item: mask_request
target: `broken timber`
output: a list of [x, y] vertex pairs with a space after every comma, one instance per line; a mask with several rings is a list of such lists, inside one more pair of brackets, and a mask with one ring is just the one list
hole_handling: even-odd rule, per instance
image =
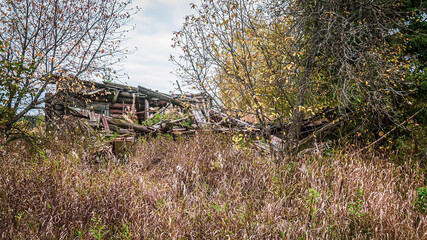
[[[153, 133], [155, 130], [139, 124], [131, 123], [124, 121], [123, 120], [105, 116], [103, 116], [106, 120], [108, 124], [115, 125], [119, 127], [126, 128], [130, 128], [143, 133]], [[87, 111], [71, 107], [69, 107], [70, 112], [73, 116], [86, 118], [90, 118], [90, 116], [91, 115], [87, 114]]]
[[172, 103], [174, 105], [182, 107], [187, 107], [184, 103], [176, 99], [175, 99], [171, 96], [162, 93], [156, 92], [147, 88], [145, 88], [141, 86], [139, 86], [138, 89], [139, 92], [147, 95], [148, 96], [149, 96]]
[[[199, 130], [218, 132], [235, 132], [259, 136], [267, 139], [272, 150], [277, 152], [286, 145], [285, 140], [281, 138], [288, 129], [290, 125], [279, 124], [274, 120], [263, 127], [258, 124], [251, 123], [212, 108], [212, 100], [205, 94], [178, 95], [161, 93], [141, 86], [134, 87], [113, 83], [102, 83], [79, 81], [84, 87], [79, 90], [62, 88], [57, 94], [49, 97], [50, 101], [46, 102], [46, 119], [54, 118], [51, 116], [70, 115], [80, 118], [88, 119], [89, 125], [104, 131], [107, 136], [112, 132], [127, 135], [137, 134], [141, 135], [161, 133], [180, 134], [192, 134]], [[302, 144], [312, 141], [315, 135], [322, 134], [340, 122], [335, 115], [335, 109], [327, 109], [303, 121]], [[156, 115], [166, 114], [172, 110], [180, 113], [171, 119], [156, 118], [155, 122], [149, 120]], [[267, 149], [267, 143], [260, 143], [260, 148]]]
[[[84, 81], [77, 81], [67, 86], [57, 86], [58, 91], [46, 105], [46, 119], [54, 121], [53, 116], [70, 115], [88, 119], [89, 126], [98, 127], [103, 127], [106, 134], [113, 132], [125, 133], [131, 130], [137, 133], [148, 134], [156, 132], [191, 132], [188, 122], [185, 124], [181, 121], [170, 121], [166, 124], [162, 124], [153, 126], [145, 126], [142, 123], [150, 119], [156, 114], [162, 114], [169, 109], [177, 108], [181, 111], [190, 111], [202, 102], [209, 102], [201, 95], [197, 95], [197, 99], [191, 96], [184, 96], [184, 99], [179, 99], [183, 96], [171, 95], [151, 90], [141, 86], [135, 87], [114, 83], [105, 82], [103, 83]], [[198, 119], [204, 119], [203, 125], [207, 122], [203, 112], [199, 109], [197, 112], [199, 113]], [[184, 120], [192, 121], [185, 116]]]

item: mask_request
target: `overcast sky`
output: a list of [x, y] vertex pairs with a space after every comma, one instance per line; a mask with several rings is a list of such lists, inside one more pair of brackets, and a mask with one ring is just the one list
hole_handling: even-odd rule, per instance
[[130, 79], [124, 78], [121, 82], [134, 86], [141, 85], [156, 90], [167, 93], [175, 88], [173, 84], [177, 78], [171, 72], [175, 66], [169, 61], [169, 55], [173, 52], [172, 43], [173, 32], [178, 30], [182, 25], [184, 17], [192, 12], [189, 4], [193, 2], [198, 2], [198, 0], [133, 0], [133, 5], [138, 5], [141, 9], [129, 24], [136, 26], [134, 30], [127, 34], [129, 38], [125, 44], [125, 47], [132, 49], [138, 48], [136, 52], [128, 56], [122, 67], [124, 71], [128, 73]]

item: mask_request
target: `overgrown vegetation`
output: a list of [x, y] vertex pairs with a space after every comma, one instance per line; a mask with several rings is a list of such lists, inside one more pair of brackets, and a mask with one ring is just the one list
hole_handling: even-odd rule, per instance
[[90, 79], [97, 78], [110, 79], [117, 76], [111, 66], [124, 56], [124, 50], [120, 47], [120, 43], [124, 38], [124, 33], [128, 31], [125, 26], [131, 15], [136, 11], [129, 9], [130, 0], [117, 0], [57, 1], [51, 0], [43, 1], [39, 0], [13, 1], [0, 1], [0, 138], [7, 138], [11, 140], [22, 137], [26, 133], [18, 122], [27, 114], [44, 108], [44, 104], [53, 96], [45, 93], [56, 93], [65, 88], [80, 90], [84, 87], [77, 79]]
[[[130, 120], [112, 122], [120, 127], [138, 129], [139, 138], [130, 151], [114, 156], [110, 141], [129, 141], [114, 132], [106, 140], [84, 120], [77, 120], [65, 115], [54, 121], [55, 127], [50, 129], [44, 118], [27, 116], [30, 112], [44, 109], [43, 104], [52, 99], [53, 84], [59, 97], [67, 98], [64, 88], [81, 89], [76, 80], [96, 77], [111, 81], [114, 73], [110, 66], [122, 55], [119, 45], [124, 36], [122, 28], [134, 12], [127, 12], [130, 0], [47, 1], [29, 0], [25, 1], [0, 1], [0, 170], [0, 238], [5, 239], [404, 239], [427, 239], [427, 182], [425, 169], [427, 148], [426, 110], [426, 6], [424, 1], [394, 0], [306, 0], [202, 0], [199, 6], [192, 4], [195, 14], [187, 17], [181, 30], [176, 32], [175, 47], [180, 48], [182, 55], [171, 60], [178, 66], [178, 75], [193, 87], [210, 96], [216, 104], [210, 109], [199, 109], [190, 116], [165, 110], [137, 126], [131, 118], [135, 113], [118, 112]], [[228, 135], [213, 134], [222, 124], [229, 125], [223, 132], [239, 131]], [[213, 121], [198, 121], [195, 115], [202, 111]], [[122, 93], [114, 87], [113, 105]], [[196, 123], [203, 127], [187, 132]], [[131, 100], [135, 104], [135, 94], [127, 92]], [[178, 102], [168, 96], [161, 101]], [[168, 131], [177, 126], [185, 131]], [[104, 130], [110, 120], [103, 119]], [[242, 121], [244, 116], [254, 124]]]
[[422, 188], [426, 182], [425, 176], [416, 163], [409, 159], [402, 165], [391, 164], [385, 156], [347, 154], [347, 150], [332, 149], [326, 152], [302, 156], [297, 161], [285, 160], [276, 164], [269, 156], [247, 144], [236, 143], [228, 136], [199, 133], [192, 137], [187, 137], [174, 141], [166, 136], [150, 139], [142, 139], [135, 145], [134, 154], [125, 163], [108, 160], [108, 155], [102, 161], [92, 162], [88, 156], [97, 148], [101, 148], [103, 144], [89, 146], [84, 138], [76, 138], [75, 142], [64, 141], [52, 142], [40, 151], [28, 150], [25, 143], [2, 147], [0, 163], [0, 237], [4, 239], [48, 239], [52, 238], [73, 239], [180, 239], [223, 238], [246, 239], [305, 239], [309, 238], [336, 239], [425, 239], [427, 232], [427, 216], [422, 211], [426, 207]]
[[[357, 139], [367, 145], [389, 132], [388, 139], [376, 143], [380, 145], [398, 138], [414, 148], [419, 145], [425, 146], [426, 129], [418, 125], [426, 126], [426, 85], [425, 50], [427, 46], [425, 31], [427, 22], [425, 1], [377, 0], [352, 0], [348, 1], [330, 0], [319, 1], [315, 0], [248, 0], [220, 0], [216, 1], [202, 0], [200, 4], [193, 4], [194, 14], [188, 16], [180, 30], [175, 33], [175, 47], [183, 51], [181, 55], [171, 58], [177, 67], [176, 73], [189, 85], [213, 96], [218, 107], [234, 116], [252, 116], [263, 127], [267, 135], [272, 134], [283, 139], [287, 154], [297, 154], [306, 142], [313, 141], [313, 134], [317, 141]], [[312, 125], [316, 125], [322, 115], [327, 121], [313, 132], [301, 127], [305, 119], [313, 117]], [[422, 109], [412, 121], [413, 128], [395, 127], [420, 110]], [[333, 114], [325, 117], [325, 111], [334, 109]], [[281, 127], [270, 127], [277, 124]]]

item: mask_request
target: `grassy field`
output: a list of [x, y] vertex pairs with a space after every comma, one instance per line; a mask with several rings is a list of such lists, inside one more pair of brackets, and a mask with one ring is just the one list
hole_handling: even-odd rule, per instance
[[193, 137], [183, 138], [175, 141], [167, 137], [139, 141], [134, 148], [134, 152], [124, 163], [105, 158], [102, 150], [105, 143], [86, 140], [71, 142], [58, 140], [49, 144], [43, 149], [31, 150], [24, 144], [2, 146], [0, 160], [0, 239], [243, 239], [427, 239], [427, 215], [422, 213], [416, 190], [424, 186], [426, 182], [425, 176], [415, 162], [408, 159], [405, 164], [395, 165], [388, 158], [368, 154], [351, 156], [347, 150], [308, 155], [294, 160], [286, 159], [276, 164], [269, 155], [241, 143], [237, 144], [229, 137], [220, 135], [198, 134]]

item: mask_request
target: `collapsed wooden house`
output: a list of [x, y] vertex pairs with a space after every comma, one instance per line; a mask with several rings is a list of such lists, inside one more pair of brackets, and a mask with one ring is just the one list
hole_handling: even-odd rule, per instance
[[104, 130], [106, 134], [113, 132], [124, 134], [134, 133], [149, 133], [156, 132], [158, 128], [150, 126], [146, 126], [142, 124], [156, 114], [162, 114], [166, 109], [175, 107], [183, 111], [190, 109], [195, 116], [197, 122], [206, 122], [206, 114], [208, 114], [211, 102], [208, 97], [202, 94], [182, 95], [171, 95], [151, 90], [141, 86], [135, 87], [119, 84], [106, 82], [102, 83], [83, 81], [78, 82], [66, 87], [57, 87], [58, 90], [56, 94], [48, 96], [50, 100], [46, 104], [46, 120], [52, 120], [65, 115], [71, 115], [87, 119], [88, 124], [93, 127], [100, 128]]
[[[64, 116], [71, 115], [75, 117], [84, 119], [84, 123], [103, 132], [107, 136], [120, 134], [113, 142], [113, 151], [115, 144], [122, 144], [134, 140], [135, 135], [139, 135], [163, 133], [177, 134], [194, 133], [199, 129], [220, 132], [236, 132], [267, 137], [274, 151], [280, 151], [285, 144], [281, 136], [291, 126], [271, 123], [262, 132], [262, 127], [256, 124], [244, 121], [239, 118], [235, 118], [212, 107], [212, 99], [203, 94], [166, 94], [140, 86], [136, 87], [106, 82], [102, 83], [83, 81], [78, 81], [66, 87], [57, 86], [57, 92], [46, 97], [50, 100], [46, 102], [46, 120], [54, 122]], [[303, 144], [313, 139], [314, 133], [320, 132], [326, 127], [334, 123], [334, 109], [325, 108], [322, 112], [303, 120], [303, 127], [304, 139], [300, 142]], [[163, 114], [170, 109], [181, 111], [181, 115], [172, 119], [168, 118], [157, 121], [147, 121], [156, 116]], [[267, 149], [266, 144], [258, 141], [262, 149]]]

